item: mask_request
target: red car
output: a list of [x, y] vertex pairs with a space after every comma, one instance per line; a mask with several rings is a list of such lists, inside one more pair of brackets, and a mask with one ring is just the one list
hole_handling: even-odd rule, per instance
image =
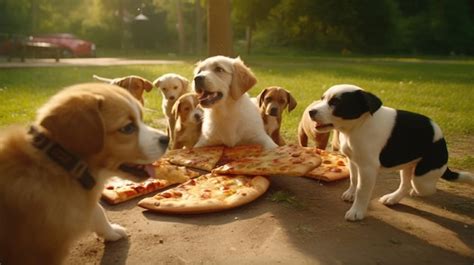
[[28, 39], [29, 42], [42, 42], [49, 43], [53, 44], [62, 48], [62, 52], [61, 57], [96, 57], [96, 47], [94, 43], [84, 40], [79, 39], [72, 34], [64, 33], [59, 34], [52, 34], [44, 35], [30, 36]]

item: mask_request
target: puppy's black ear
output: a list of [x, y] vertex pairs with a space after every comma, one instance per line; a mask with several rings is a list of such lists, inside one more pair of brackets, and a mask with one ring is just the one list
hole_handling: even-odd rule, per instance
[[378, 97], [371, 93], [366, 91], [361, 91], [364, 101], [365, 101], [369, 111], [372, 114], [376, 112], [382, 105], [382, 102]]
[[297, 102], [295, 98], [293, 97], [289, 91], [285, 90], [287, 94], [288, 100], [287, 98], [288, 102], [288, 112], [290, 112], [297, 106]]
[[263, 104], [265, 96], [269, 89], [270, 88], [265, 88], [265, 89], [261, 91], [261, 92], [257, 97], [258, 106], [261, 107]]

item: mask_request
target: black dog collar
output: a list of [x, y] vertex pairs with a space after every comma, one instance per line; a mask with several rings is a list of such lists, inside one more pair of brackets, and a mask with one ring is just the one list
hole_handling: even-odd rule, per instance
[[93, 177], [89, 172], [88, 167], [86, 163], [69, 152], [60, 145], [47, 137], [47, 136], [37, 130], [34, 126], [30, 126], [28, 133], [33, 136], [32, 145], [46, 154], [49, 158], [60, 166], [69, 173], [76, 179], [80, 182], [83, 187], [88, 190], [92, 189], [96, 183]]

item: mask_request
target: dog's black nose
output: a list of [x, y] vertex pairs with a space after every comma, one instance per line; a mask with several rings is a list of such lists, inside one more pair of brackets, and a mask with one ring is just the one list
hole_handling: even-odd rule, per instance
[[312, 118], [316, 115], [318, 111], [315, 109], [313, 109], [309, 111], [309, 116]]
[[205, 77], [201, 75], [199, 75], [195, 77], [194, 80], [195, 85], [195, 89], [197, 93], [201, 93], [203, 92]]
[[195, 113], [194, 116], [194, 117], [196, 120], [197, 121], [201, 120], [201, 115], [199, 113]]
[[169, 143], [170, 139], [168, 136], [161, 136], [159, 139], [159, 144], [163, 146], [163, 147], [167, 147]]
[[276, 107], [272, 107], [270, 110], [270, 115], [273, 116], [277, 116], [278, 114], [278, 108]]

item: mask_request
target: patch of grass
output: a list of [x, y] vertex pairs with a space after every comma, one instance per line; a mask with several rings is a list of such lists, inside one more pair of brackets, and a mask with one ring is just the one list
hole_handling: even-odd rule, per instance
[[273, 202], [280, 203], [282, 203], [288, 206], [296, 208], [303, 208], [303, 204], [297, 200], [296, 196], [295, 196], [290, 193], [286, 191], [281, 190], [271, 193], [268, 197], [268, 199]]
[[[278, 55], [280, 56], [248, 56], [242, 58], [256, 74], [258, 81], [257, 85], [248, 92], [254, 97], [264, 88], [271, 85], [281, 86], [290, 90], [299, 103], [291, 113], [285, 113], [281, 130], [288, 143], [297, 143], [297, 126], [306, 106], [315, 100], [319, 99], [325, 90], [334, 84], [349, 83], [357, 85], [378, 95], [387, 106], [421, 113], [431, 118], [439, 124], [447, 138], [450, 146], [463, 146], [461, 153], [457, 152], [453, 164], [457, 167], [474, 169], [474, 146], [471, 142], [467, 148], [464, 139], [474, 139], [474, 85], [474, 59], [453, 60], [405, 58], [363, 57], [328, 57]], [[52, 95], [65, 86], [83, 82], [91, 82], [93, 74], [108, 77], [117, 77], [133, 74], [142, 76], [152, 81], [164, 73], [174, 72], [184, 76], [191, 80], [194, 63], [200, 58], [190, 57], [177, 57], [170, 55], [143, 54], [144, 58], [184, 60], [183, 64], [88, 67], [74, 67], [0, 69], [0, 127], [13, 123], [25, 123], [33, 120], [36, 109], [40, 106]], [[161, 110], [161, 96], [156, 88], [151, 92], [145, 94], [145, 106], [154, 110], [145, 112], [145, 121], [152, 124], [158, 119], [163, 117]], [[134, 58], [142, 55], [134, 53]]]

